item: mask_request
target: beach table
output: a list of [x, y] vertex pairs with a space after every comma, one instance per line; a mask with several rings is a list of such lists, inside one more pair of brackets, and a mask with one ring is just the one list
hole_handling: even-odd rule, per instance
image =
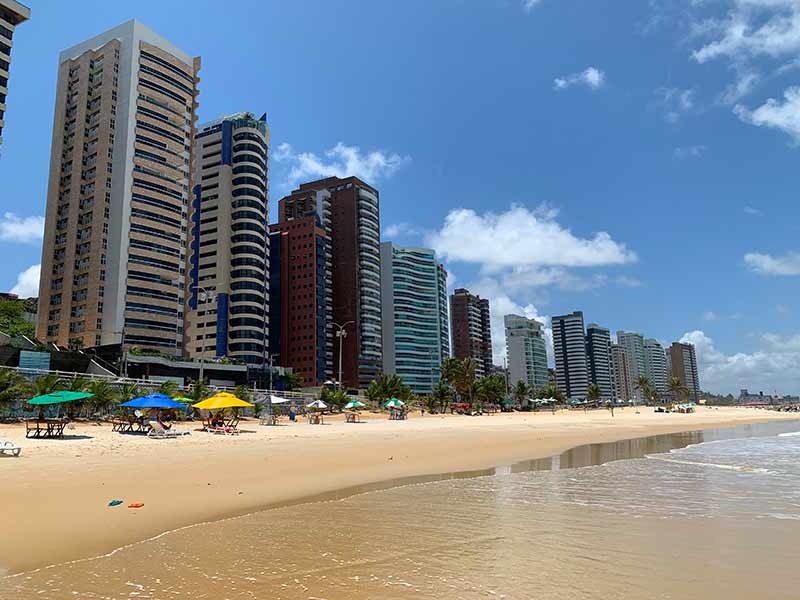
[[360, 419], [360, 415], [357, 413], [353, 412], [350, 412], [346, 413], [346, 422], [349, 423], [357, 423], [361, 422]]
[[323, 414], [310, 412], [308, 415], [308, 424], [324, 424], [324, 419]]
[[63, 437], [65, 428], [68, 423], [67, 419], [29, 419], [25, 421], [26, 425], [26, 438], [56, 438]]

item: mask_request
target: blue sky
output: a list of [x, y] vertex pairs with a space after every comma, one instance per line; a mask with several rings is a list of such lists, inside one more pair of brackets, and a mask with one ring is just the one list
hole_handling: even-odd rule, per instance
[[798, 326], [800, 134], [800, 2], [796, 0], [506, 0], [237, 2], [230, 16], [214, 1], [68, 2], [31, 0], [32, 20], [19, 27], [15, 41], [0, 170], [2, 194], [0, 289], [30, 292], [40, 255], [58, 51], [134, 17], [202, 60], [200, 121], [242, 110], [267, 113], [272, 135], [271, 192], [273, 203], [297, 181], [332, 174], [357, 173], [380, 189], [384, 237], [402, 244], [434, 246], [447, 265], [454, 283], [485, 295], [493, 302], [496, 358], [502, 355], [501, 314], [514, 311], [544, 318], [581, 308], [588, 320], [616, 329], [635, 330], [666, 343], [685, 337], [697, 343], [704, 389], [736, 393], [740, 387], [800, 393], [800, 330]]

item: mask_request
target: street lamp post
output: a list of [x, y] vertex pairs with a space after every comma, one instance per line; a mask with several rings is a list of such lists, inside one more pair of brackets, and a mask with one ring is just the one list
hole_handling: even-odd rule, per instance
[[339, 375], [338, 380], [339, 390], [342, 386], [342, 357], [343, 339], [347, 336], [346, 327], [351, 324], [354, 324], [355, 322], [351, 320], [343, 324], [333, 323], [334, 326], [337, 327], [336, 336], [339, 340], [339, 346], [338, 369]]
[[[208, 309], [207, 306], [209, 302], [214, 302], [215, 298], [214, 291], [210, 291], [203, 287], [198, 285], [194, 285], [191, 287], [201, 292], [206, 314]], [[202, 344], [200, 355], [199, 378], [198, 377], [199, 382], [204, 382], [204, 377], [203, 369], [204, 367], [204, 354], [206, 350], [206, 327], [203, 327]]]

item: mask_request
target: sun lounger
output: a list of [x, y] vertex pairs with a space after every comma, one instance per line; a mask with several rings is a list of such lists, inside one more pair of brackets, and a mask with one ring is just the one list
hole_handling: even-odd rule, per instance
[[0, 454], [4, 454], [7, 452], [15, 456], [19, 456], [21, 452], [21, 448], [15, 445], [10, 441], [0, 440]]
[[175, 430], [170, 429], [166, 429], [162, 424], [157, 421], [152, 421], [150, 424], [151, 428], [147, 435], [152, 438], [159, 439], [163, 439], [179, 437], [183, 434]]

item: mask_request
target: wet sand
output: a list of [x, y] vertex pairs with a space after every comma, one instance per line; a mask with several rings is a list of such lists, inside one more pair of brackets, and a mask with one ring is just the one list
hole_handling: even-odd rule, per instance
[[[0, 545], [0, 569], [13, 573], [61, 562], [100, 555], [176, 528], [252, 512], [270, 506], [345, 488], [405, 477], [482, 469], [550, 455], [583, 444], [789, 418], [793, 416], [746, 409], [701, 409], [693, 415], [657, 414], [647, 409], [617, 411], [613, 418], [605, 411], [589, 412], [575, 411], [505, 414], [482, 417], [412, 415], [407, 422], [388, 421], [378, 415], [365, 415], [365, 423], [349, 425], [336, 418], [319, 427], [301, 423], [266, 428], [251, 420], [242, 426], [251, 432], [238, 437], [216, 436], [199, 432], [174, 440], [156, 440], [113, 433], [107, 425], [78, 424], [65, 440], [25, 440], [22, 426], [0, 426], [0, 438], [16, 441], [24, 448], [21, 459], [0, 458], [3, 495], [2, 526], [6, 543]], [[111, 499], [145, 503], [141, 510], [106, 506]], [[176, 428], [191, 430], [192, 424], [177, 424]]]

